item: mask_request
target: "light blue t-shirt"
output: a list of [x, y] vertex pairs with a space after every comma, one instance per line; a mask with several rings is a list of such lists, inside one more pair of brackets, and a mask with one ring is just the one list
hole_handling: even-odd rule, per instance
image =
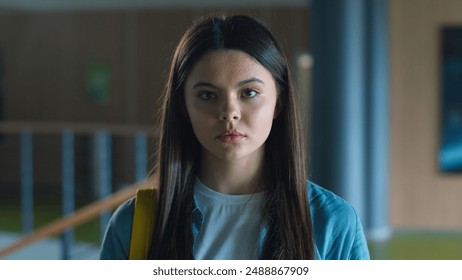
[[260, 254], [259, 250], [260, 246], [260, 236], [265, 223], [263, 219], [264, 193], [262, 192], [254, 194], [244, 195], [230, 195], [217, 192], [207, 187], [198, 179], [196, 179], [194, 196], [198, 208], [202, 214], [202, 223], [195, 239], [193, 251], [195, 259], [219, 259], [223, 260], [238, 259], [258, 259]]
[[[325, 259], [332, 260], [351, 260], [368, 259], [370, 258], [366, 240], [360, 220], [354, 209], [343, 199], [331, 192], [315, 184], [308, 182], [307, 188], [314, 234], [314, 240], [316, 252], [316, 258], [321, 260]], [[134, 197], [123, 203], [114, 213], [109, 223], [102, 245], [100, 255], [100, 259], [128, 259], [134, 210]], [[200, 238], [200, 233], [202, 228], [207, 222], [198, 206], [197, 196], [195, 196], [196, 207], [192, 214], [192, 230], [195, 242], [195, 248]], [[266, 232], [264, 227], [258, 233], [259, 236], [257, 244], [260, 251]], [[195, 252], [199, 252], [194, 248]]]

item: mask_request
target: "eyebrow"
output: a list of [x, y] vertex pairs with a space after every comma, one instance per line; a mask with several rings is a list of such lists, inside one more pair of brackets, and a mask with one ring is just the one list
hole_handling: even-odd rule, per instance
[[[251, 77], [251, 78], [241, 81], [236, 85], [238, 86], [242, 86], [246, 84], [256, 82], [264, 85], [265, 83], [261, 80], [255, 77]], [[217, 88], [219, 87], [214, 84], [209, 82], [205, 82], [201, 81], [193, 85], [193, 89], [200, 87], [209, 87], [215, 89], [219, 89]]]
[[264, 82], [261, 80], [255, 77], [252, 77], [246, 80], [244, 80], [238, 83], [238, 86], [242, 86], [246, 84], [254, 82], [259, 83], [264, 85]]

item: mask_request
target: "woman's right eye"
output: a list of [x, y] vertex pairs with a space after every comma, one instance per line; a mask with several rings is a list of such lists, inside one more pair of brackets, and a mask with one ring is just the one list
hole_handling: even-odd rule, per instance
[[199, 94], [199, 98], [205, 101], [213, 99], [216, 97], [215, 94], [214, 94], [210, 92], [203, 92]]

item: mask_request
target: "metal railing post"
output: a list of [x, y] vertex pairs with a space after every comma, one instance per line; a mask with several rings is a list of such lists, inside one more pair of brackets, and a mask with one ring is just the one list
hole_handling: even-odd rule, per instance
[[148, 140], [146, 132], [138, 131], [135, 135], [135, 181], [138, 182], [146, 179], [147, 177], [147, 155], [148, 153], [147, 148], [147, 144]]
[[[75, 208], [75, 198], [74, 153], [74, 135], [72, 130], [66, 129], [62, 135], [62, 177], [63, 191], [62, 195], [63, 205], [63, 216], [69, 216], [74, 212]], [[71, 259], [72, 249], [74, 237], [74, 228], [69, 228], [63, 232], [62, 237], [62, 259], [66, 260]]]
[[21, 133], [20, 139], [21, 145], [21, 159], [20, 163], [21, 167], [21, 199], [22, 221], [22, 229], [24, 234], [28, 234], [32, 233], [34, 226], [34, 214], [33, 210], [34, 206], [33, 193], [33, 146], [32, 133], [30, 130], [24, 129]]
[[[106, 198], [111, 195], [112, 191], [112, 172], [111, 139], [111, 134], [107, 131], [103, 130], [95, 133], [94, 138], [94, 149], [95, 171], [95, 186], [98, 191], [99, 198], [102, 199]], [[100, 235], [102, 239], [107, 225], [111, 216], [111, 211], [104, 211], [100, 217]]]

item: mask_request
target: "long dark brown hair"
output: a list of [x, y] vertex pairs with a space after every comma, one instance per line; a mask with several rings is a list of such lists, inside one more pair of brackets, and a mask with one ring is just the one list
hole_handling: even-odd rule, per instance
[[161, 107], [160, 134], [155, 171], [159, 177], [159, 192], [158, 214], [149, 255], [150, 259], [194, 259], [193, 250], [192, 215], [194, 207], [193, 190], [199, 164], [201, 147], [191, 127], [181, 108], [184, 101], [184, 84], [192, 68], [199, 59], [212, 50], [232, 49], [242, 51], [254, 58], [273, 75], [279, 95], [280, 114], [273, 122], [272, 129], [265, 145], [265, 165], [264, 180], [266, 201], [264, 217], [267, 221], [267, 232], [261, 259], [314, 259], [313, 232], [307, 195], [305, 155], [299, 116], [296, 103], [296, 94], [287, 61], [280, 46], [272, 34], [262, 23], [248, 16], [236, 15], [208, 17], [197, 22], [187, 30], [176, 48], [163, 95]]

